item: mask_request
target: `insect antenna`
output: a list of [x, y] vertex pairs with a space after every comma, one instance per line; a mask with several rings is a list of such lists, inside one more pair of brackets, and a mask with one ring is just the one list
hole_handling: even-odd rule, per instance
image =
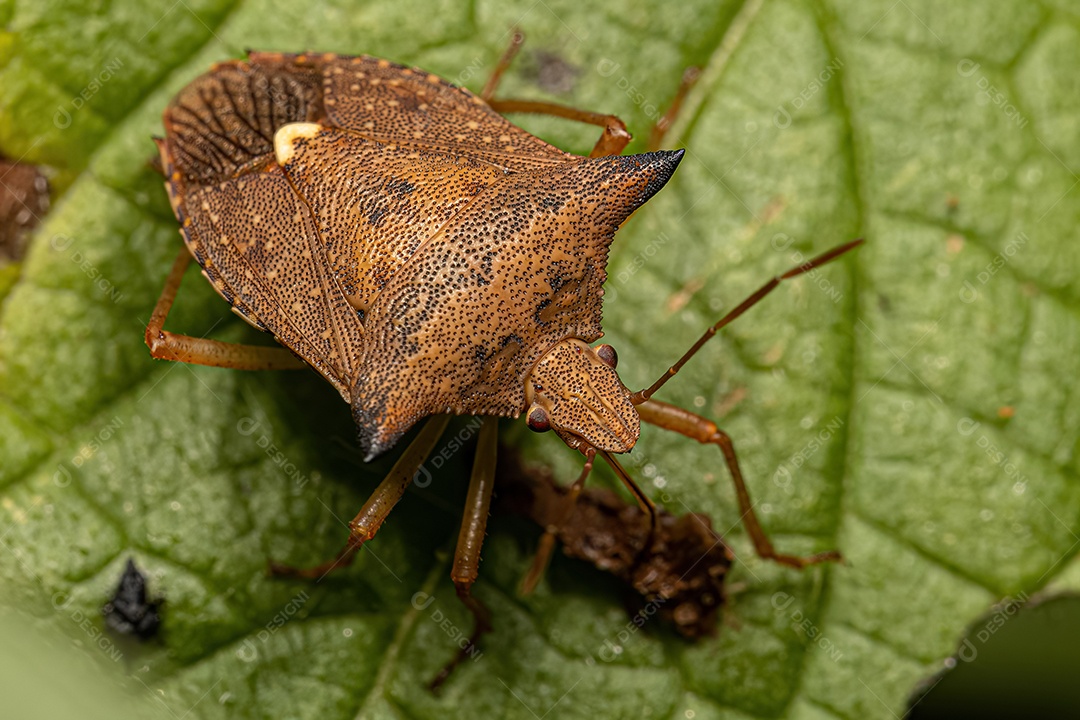
[[707, 330], [681, 358], [673, 365], [655, 382], [650, 387], [631, 394], [631, 402], [636, 405], [646, 402], [669, 380], [721, 329], [743, 314], [766, 296], [783, 281], [806, 273], [831, 261], [862, 244], [865, 240], [857, 239], [834, 248], [805, 262], [770, 280]]

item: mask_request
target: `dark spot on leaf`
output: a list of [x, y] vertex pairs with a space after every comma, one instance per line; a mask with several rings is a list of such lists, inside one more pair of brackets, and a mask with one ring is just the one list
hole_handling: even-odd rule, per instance
[[129, 557], [113, 598], [102, 608], [107, 627], [116, 633], [134, 636], [143, 640], [153, 637], [157, 632], [161, 623], [159, 611], [160, 601], [150, 601], [147, 597], [145, 577]]

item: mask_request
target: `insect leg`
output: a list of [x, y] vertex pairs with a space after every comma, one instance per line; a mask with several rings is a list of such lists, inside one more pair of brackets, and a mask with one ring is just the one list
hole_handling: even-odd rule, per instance
[[632, 138], [623, 121], [614, 115], [590, 112], [551, 102], [510, 99], [494, 99], [487, 101], [491, 108], [500, 113], [526, 113], [550, 115], [605, 128], [590, 154], [590, 158], [620, 154]]
[[524, 34], [515, 28], [511, 42], [500, 59], [480, 94], [481, 98], [487, 102], [491, 108], [503, 114], [516, 112], [551, 115], [605, 128], [589, 156], [596, 157], [620, 154], [632, 138], [623, 121], [616, 116], [586, 111], [550, 102], [507, 99], [495, 99], [494, 95], [503, 75], [520, 49], [525, 39]]
[[633, 393], [630, 400], [638, 406], [647, 401], [691, 359], [707, 341], [711, 339], [718, 331], [740, 316], [765, 297], [783, 281], [813, 270], [862, 244], [864, 240], [858, 239], [833, 248], [782, 274], [771, 279], [755, 292], [708, 329], [689, 350], [656, 381], [646, 389]]
[[596, 448], [589, 447], [585, 450], [586, 462], [580, 475], [570, 487], [563, 501], [563, 510], [558, 522], [547, 526], [539, 544], [533, 564], [523, 580], [521, 587], [522, 594], [528, 594], [532, 592], [544, 574], [554, 548], [555, 541], [560, 528], [572, 516], [575, 504], [593, 467], [596, 453]]
[[481, 601], [471, 595], [471, 588], [478, 575], [480, 558], [493, 491], [497, 451], [498, 421], [493, 417], [483, 417], [465, 507], [465, 513], [460, 531], [451, 575], [459, 598], [472, 614], [474, 619], [474, 627], [467, 643], [428, 685], [434, 691], [450, 676], [455, 667], [475, 653], [476, 644], [481, 636], [491, 630], [490, 611]]
[[390, 512], [403, 495], [448, 424], [451, 416], [439, 415], [429, 419], [413, 441], [409, 445], [354, 519], [349, 522], [350, 535], [346, 545], [333, 560], [308, 568], [299, 568], [271, 563], [269, 568], [272, 575], [318, 579], [335, 568], [346, 566], [351, 563], [356, 552], [363, 544], [373, 538]]
[[145, 332], [145, 340], [154, 358], [210, 366], [244, 370], [277, 370], [306, 368], [306, 364], [285, 348], [245, 345], [175, 334], [164, 330], [163, 325], [174, 302], [185, 271], [192, 258], [187, 248], [181, 248], [167, 279]]
[[524, 33], [514, 27], [510, 43], [493, 70], [479, 96], [486, 101], [490, 101], [495, 93], [503, 75], [520, 49], [526, 39]]
[[648, 147], [649, 152], [661, 149], [666, 133], [677, 117], [687, 94], [699, 78], [701, 73], [700, 68], [690, 67], [685, 70], [674, 98], [664, 115], [656, 121], [650, 132]]
[[797, 568], [828, 561], [838, 561], [842, 557], [835, 550], [804, 557], [783, 554], [776, 551], [758, 521], [737, 460], [731, 438], [710, 421], [689, 411], [667, 403], [651, 400], [636, 406], [642, 421], [676, 432], [704, 444], [715, 444], [721, 449], [733, 479], [739, 504], [743, 524], [751, 538], [756, 552], [760, 557], [785, 565]]
[[[602, 127], [604, 131], [589, 155], [595, 157], [620, 154], [632, 138], [623, 121], [616, 116], [585, 111], [551, 102], [504, 99], [495, 99], [494, 96], [502, 77], [524, 42], [524, 34], [515, 29], [511, 42], [491, 74], [480, 95], [492, 108], [503, 114], [515, 112], [551, 115]], [[677, 116], [688, 92], [700, 76], [700, 68], [690, 67], [684, 73], [674, 99], [666, 112], [651, 128], [648, 148], [651, 152], [660, 149], [667, 131]]]

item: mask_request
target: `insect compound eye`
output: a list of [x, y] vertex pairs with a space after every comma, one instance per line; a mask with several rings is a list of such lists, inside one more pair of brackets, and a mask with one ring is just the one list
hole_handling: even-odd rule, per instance
[[527, 417], [526, 422], [529, 429], [535, 432], [541, 433], [550, 430], [550, 419], [548, 414], [542, 407], [534, 406], [530, 411]]
[[605, 344], [601, 344], [594, 349], [597, 355], [602, 361], [613, 369], [617, 367], [618, 359], [617, 352], [611, 345]]

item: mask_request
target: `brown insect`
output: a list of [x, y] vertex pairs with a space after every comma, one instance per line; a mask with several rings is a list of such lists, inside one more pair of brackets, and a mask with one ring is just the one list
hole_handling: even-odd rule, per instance
[[[308, 570], [276, 569], [313, 578], [345, 560], [375, 534], [454, 414], [484, 415], [452, 575], [459, 596], [476, 618], [471, 644], [491, 627], [487, 609], [472, 596], [492, 493], [498, 417], [525, 416], [531, 430], [551, 430], [585, 457], [584, 468], [566, 496], [565, 521], [598, 455], [607, 460], [649, 515], [654, 536], [657, 509], [613, 457], [634, 448], [641, 420], [720, 447], [733, 476], [745, 525], [759, 555], [796, 568], [839, 557], [834, 551], [803, 558], [776, 552], [756, 519], [728, 436], [705, 418], [651, 398], [715, 333], [782, 282], [840, 256], [861, 242], [849, 242], [773, 279], [720, 320], [650, 387], [633, 393], [618, 379], [614, 348], [598, 345], [607, 250], [618, 227], [667, 182], [683, 157], [683, 150], [620, 156], [631, 137], [619, 118], [543, 102], [494, 99], [498, 81], [522, 42], [518, 33], [479, 96], [424, 71], [375, 58], [317, 54], [250, 53], [246, 61], [222, 62], [184, 88], [164, 112], [165, 139], [157, 139], [169, 196], [187, 247], [177, 257], [145, 334], [153, 357], [237, 369], [315, 368], [351, 405], [367, 460], [389, 449], [417, 422], [432, 415], [354, 519], [347, 546], [333, 562]], [[191, 256], [235, 312], [256, 327], [272, 334], [286, 349], [236, 345], [168, 333], [162, 327]], [[589, 158], [565, 153], [506, 121], [505, 112], [544, 113], [604, 127]], [[560, 521], [548, 527], [524, 586], [535, 587], [551, 552]], [[687, 74], [674, 104], [652, 135], [657, 146], [695, 73]], [[433, 683], [440, 683], [470, 645]]]

